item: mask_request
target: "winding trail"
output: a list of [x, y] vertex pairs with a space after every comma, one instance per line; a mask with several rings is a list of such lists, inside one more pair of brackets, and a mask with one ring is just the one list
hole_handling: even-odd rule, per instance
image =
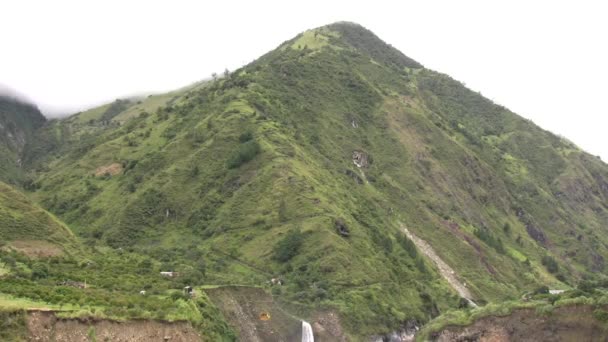
[[409, 239], [413, 241], [416, 246], [422, 253], [436, 264], [441, 274], [448, 282], [454, 290], [456, 290], [461, 297], [466, 299], [471, 307], [477, 307], [477, 304], [472, 301], [472, 295], [466, 286], [458, 279], [454, 270], [438, 256], [432, 247], [425, 241], [412, 233], [403, 225], [401, 225], [404, 232]]

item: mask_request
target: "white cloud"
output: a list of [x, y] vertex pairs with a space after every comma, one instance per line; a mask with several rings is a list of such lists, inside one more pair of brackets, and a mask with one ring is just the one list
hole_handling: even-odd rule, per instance
[[253, 60], [303, 30], [341, 20], [355, 21], [369, 28], [385, 40], [428, 67], [450, 75], [499, 103], [532, 120], [543, 127], [565, 136], [587, 150], [608, 160], [607, 115], [603, 99], [604, 81], [608, 79], [608, 53], [605, 47], [605, 34], [608, 30], [608, 22], [603, 17], [607, 8], [601, 1], [376, 1], [370, 2], [313, 0], [300, 2], [272, 1], [35, 1], [7, 1], [0, 5], [0, 31], [4, 34], [0, 58], [0, 82], [32, 98], [47, 112], [72, 111], [138, 92], [172, 90], [226, 69], [233, 69]]

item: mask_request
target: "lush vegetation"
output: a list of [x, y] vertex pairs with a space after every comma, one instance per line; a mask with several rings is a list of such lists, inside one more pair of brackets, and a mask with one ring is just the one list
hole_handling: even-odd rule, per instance
[[188, 273], [176, 278], [160, 276], [162, 265], [138, 255], [121, 252], [117, 253], [110, 250], [94, 250], [80, 258], [64, 257], [33, 259], [16, 252], [0, 252], [0, 259], [11, 271], [0, 281], [0, 293], [12, 296], [0, 302], [0, 307], [15, 309], [42, 308], [50, 308], [60, 311], [61, 317], [87, 317], [106, 318], [114, 320], [149, 319], [168, 321], [190, 321], [205, 336], [212, 340], [224, 339], [229, 340], [236, 338], [233, 332], [203, 291], [192, 298], [183, 292], [183, 286], [192, 284]]
[[[23, 259], [6, 251], [0, 268], [10, 272], [0, 291], [97, 315], [120, 318], [141, 317], [219, 324], [210, 330], [231, 337], [222, 320], [206, 319], [212, 307], [182, 298], [180, 290], [185, 285], [227, 285], [266, 286], [271, 278], [282, 278], [284, 286], [271, 288], [276, 299], [309, 313], [320, 309], [338, 311], [348, 333], [355, 337], [390, 331], [412, 318], [424, 323], [462, 303], [436, 268], [403, 233], [404, 226], [428, 243], [453, 268], [480, 305], [511, 300], [540, 287], [566, 288], [585, 278], [595, 281], [605, 270], [604, 261], [608, 256], [608, 238], [602, 232], [608, 217], [608, 167], [570, 143], [538, 127], [448, 77], [426, 69], [356, 24], [339, 23], [303, 33], [243, 68], [172, 93], [131, 100], [122, 100], [44, 125], [23, 150], [23, 189], [31, 199], [65, 221], [83, 243], [80, 258]], [[88, 290], [53, 285], [66, 279], [90, 283]], [[354, 151], [365, 154], [368, 163], [358, 168], [352, 161]], [[48, 222], [31, 228], [31, 234], [46, 235]], [[178, 271], [180, 278], [159, 278], [159, 271]], [[347, 236], [336, 229], [336, 221], [349, 228]], [[11, 222], [25, 222], [21, 214], [11, 214]], [[0, 202], [0, 210], [20, 211]], [[7, 229], [3, 234], [17, 234], [19, 229]], [[149, 296], [138, 295], [145, 288]]]
[[18, 310], [4, 310], [0, 309], [0, 340], [7, 341], [27, 341], [26, 319], [25, 312]]
[[8, 248], [15, 247], [23, 247], [32, 253], [55, 254], [59, 253], [78, 254], [80, 250], [77, 240], [69, 229], [51, 214], [42, 209], [17, 190], [1, 182], [0, 183], [0, 247]]
[[274, 257], [277, 261], [282, 262], [287, 262], [298, 254], [299, 254], [299, 250], [303, 244], [304, 236], [299, 230], [294, 229], [288, 232], [286, 236], [276, 243], [274, 253]]

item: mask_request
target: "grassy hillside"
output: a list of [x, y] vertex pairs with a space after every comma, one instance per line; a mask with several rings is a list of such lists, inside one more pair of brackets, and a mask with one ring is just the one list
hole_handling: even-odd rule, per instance
[[25, 317], [22, 310], [56, 310], [61, 317], [83, 317], [106, 318], [114, 320], [147, 319], [166, 321], [189, 321], [206, 339], [233, 341], [234, 334], [218, 311], [204, 294], [200, 292], [193, 301], [183, 294], [183, 287], [192, 281], [187, 270], [178, 269], [184, 274], [178, 280], [160, 276], [160, 272], [170, 267], [140, 255], [117, 252], [101, 248], [85, 248], [65, 224], [33, 203], [18, 191], [4, 183], [0, 183], [0, 328], [0, 337], [9, 340], [26, 340], [26, 329], [21, 320]]
[[522, 292], [543, 285], [566, 288], [585, 278], [603, 275], [608, 248], [604, 232], [608, 218], [608, 166], [570, 143], [478, 95], [447, 76], [427, 70], [357, 24], [339, 23], [303, 33], [252, 63], [220, 79], [158, 98], [171, 100], [120, 101], [49, 124], [40, 132], [41, 142], [29, 150], [32, 197], [71, 226], [85, 241], [150, 256], [165, 266], [184, 270], [192, 283], [264, 285], [272, 277], [281, 277], [286, 285], [270, 289], [279, 300], [313, 311], [323, 308], [338, 311], [352, 336], [365, 336], [394, 329], [410, 318], [423, 322], [462, 302], [440, 273], [404, 234], [404, 227], [430, 244], [440, 258], [453, 268], [478, 304], [519, 298]]
[[3, 183], [0, 183], [0, 239], [4, 249], [14, 249], [30, 255], [53, 256], [66, 254], [78, 253], [80, 248], [76, 238], [68, 228], [51, 214], [42, 209], [18, 191]]

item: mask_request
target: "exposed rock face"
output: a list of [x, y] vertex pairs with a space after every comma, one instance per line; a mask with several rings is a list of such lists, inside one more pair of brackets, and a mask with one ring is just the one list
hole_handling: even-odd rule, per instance
[[603, 271], [605, 265], [604, 258], [600, 255], [596, 253], [591, 253], [590, 260], [591, 258], [590, 263], [591, 263], [590, 267], [592, 271], [599, 272]]
[[210, 299], [218, 308], [237, 333], [239, 341], [250, 342], [301, 341], [302, 327], [301, 321], [288, 314], [276, 304], [271, 296], [261, 289], [241, 286], [234, 286], [205, 290]]
[[483, 318], [466, 327], [449, 327], [431, 336], [433, 341], [477, 341], [481, 342], [526, 341], [606, 341], [608, 337], [608, 332], [605, 328], [606, 324], [594, 318], [593, 313], [594, 307], [578, 305], [554, 309], [552, 313], [547, 315], [541, 315], [530, 309], [515, 310], [511, 315], [502, 317], [489, 317]]
[[25, 147], [32, 139], [35, 130], [44, 125], [46, 120], [35, 106], [23, 102], [0, 94], [0, 180], [10, 183], [16, 183], [20, 177], [16, 176], [23, 165]]
[[526, 226], [526, 230], [530, 236], [531, 237], [536, 241], [542, 245], [546, 245], [547, 241], [545, 234], [539, 229], [531, 223], [527, 223]]
[[136, 321], [120, 322], [105, 320], [67, 319], [57, 318], [53, 312], [33, 311], [28, 314], [27, 327], [30, 341], [49, 342], [66, 342], [113, 341], [146, 342], [150, 341], [193, 342], [203, 341], [191, 324], [182, 322], [172, 323], [140, 320]]
[[532, 218], [521, 208], [517, 210], [517, 216], [521, 222], [525, 225], [527, 233], [531, 237], [540, 244], [544, 246], [547, 244], [547, 238], [543, 231], [534, 224]]
[[312, 326], [316, 342], [344, 342], [348, 341], [343, 331], [339, 316], [335, 312], [330, 311], [326, 312], [317, 312], [313, 318]]
[[370, 159], [368, 154], [364, 152], [360, 151], [353, 151], [353, 153], [352, 158], [355, 165], [360, 168], [366, 168], [368, 167], [370, 163]]
[[401, 329], [392, 332], [385, 335], [379, 336], [373, 336], [371, 341], [378, 342], [411, 342], [415, 340], [415, 335], [419, 329], [419, 323], [415, 320], [408, 320]]
[[350, 234], [350, 232], [346, 224], [343, 220], [339, 219], [338, 218], [335, 222], [335, 224], [336, 230], [338, 234], [344, 237], [348, 237]]
[[0, 95], [0, 142], [18, 154], [21, 154], [22, 150], [35, 129], [41, 127], [46, 120], [35, 106], [23, 102], [18, 100]]

